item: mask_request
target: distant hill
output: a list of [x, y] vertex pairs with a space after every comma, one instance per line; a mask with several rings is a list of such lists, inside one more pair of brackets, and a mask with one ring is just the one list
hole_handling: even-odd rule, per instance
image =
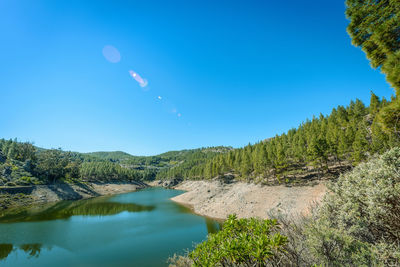
[[210, 159], [222, 153], [232, 150], [230, 147], [213, 147], [176, 151], [172, 151], [153, 156], [134, 156], [128, 153], [120, 151], [113, 151], [109, 152], [105, 151], [86, 153], [63, 151], [60, 149], [48, 149], [37, 147], [28, 142], [20, 142], [16, 139], [12, 140], [8, 140], [0, 139], [0, 185], [12, 186], [17, 185], [43, 184], [66, 181], [97, 181], [101, 182], [113, 180], [116, 181], [127, 181], [154, 180], [160, 173], [176, 167], [184, 168], [191, 167], [195, 164], [199, 164], [204, 163], [206, 159]]
[[84, 153], [82, 154], [87, 155], [95, 157], [103, 160], [116, 161], [125, 161], [134, 158], [134, 156], [122, 151], [114, 151], [108, 152], [104, 151], [101, 151], [97, 152]]

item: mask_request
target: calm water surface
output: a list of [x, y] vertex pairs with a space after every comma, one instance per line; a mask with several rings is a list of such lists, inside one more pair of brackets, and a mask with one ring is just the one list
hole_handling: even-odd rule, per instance
[[102, 197], [79, 201], [63, 201], [51, 206], [38, 208], [4, 216], [0, 218], [0, 266], [54, 266], [58, 267], [67, 266], [167, 266], [166, 262], [167, 258], [175, 253], [180, 253], [205, 239], [208, 233], [219, 231], [219, 224], [215, 221], [192, 214], [188, 209], [169, 200], [169, 198], [179, 195], [182, 191], [159, 188], [151, 188], [140, 191], [108, 197]]

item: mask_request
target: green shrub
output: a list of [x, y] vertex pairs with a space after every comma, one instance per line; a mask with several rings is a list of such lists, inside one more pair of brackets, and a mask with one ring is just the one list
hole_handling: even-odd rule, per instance
[[229, 266], [233, 265], [242, 266], [275, 266], [280, 260], [285, 252], [285, 247], [287, 243], [287, 238], [278, 232], [279, 228], [276, 220], [261, 220], [253, 218], [249, 219], [239, 219], [234, 215], [230, 215], [223, 225], [222, 230], [215, 234], [209, 235], [207, 240], [196, 247], [193, 251], [189, 253], [189, 257], [193, 260], [195, 266]]
[[32, 183], [31, 177], [25, 176], [24, 176], [20, 178], [20, 180], [25, 182], [29, 184]]
[[360, 165], [350, 172], [340, 176], [337, 182], [329, 186], [330, 192], [326, 196], [315, 217], [315, 221], [307, 227], [308, 238], [307, 242], [314, 255], [321, 263], [329, 265], [376, 266], [400, 266], [400, 148], [394, 148], [380, 156]]

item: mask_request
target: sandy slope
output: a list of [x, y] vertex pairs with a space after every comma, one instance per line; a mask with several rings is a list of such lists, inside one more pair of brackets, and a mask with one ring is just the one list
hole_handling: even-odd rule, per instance
[[139, 183], [108, 183], [100, 184], [96, 183], [76, 184], [63, 184], [41, 185], [32, 186], [31, 192], [23, 194], [1, 193], [0, 196], [0, 211], [26, 207], [35, 205], [64, 200], [76, 200], [89, 198], [104, 195], [110, 195], [131, 192], [146, 187], [146, 184], [138, 182]]
[[192, 207], [195, 213], [215, 218], [224, 219], [228, 215], [234, 213], [241, 217], [254, 217], [267, 218], [269, 212], [279, 212], [291, 215], [307, 214], [311, 205], [321, 200], [326, 191], [326, 186], [321, 183], [314, 186], [300, 186], [296, 187], [276, 186], [265, 186], [243, 183], [224, 184], [218, 181], [186, 181], [174, 188], [187, 191], [189, 191], [171, 199], [175, 202]]
[[31, 195], [33, 199], [39, 202], [51, 202], [63, 200], [72, 200], [88, 198], [103, 195], [108, 195], [124, 193], [134, 191], [140, 188], [143, 188], [143, 185], [128, 183], [108, 183], [104, 184], [90, 183], [79, 185], [62, 184], [52, 185], [36, 186]]

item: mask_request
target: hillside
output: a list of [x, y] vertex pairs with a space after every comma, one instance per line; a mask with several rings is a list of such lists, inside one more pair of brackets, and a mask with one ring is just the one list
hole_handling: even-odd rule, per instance
[[267, 184], [279, 184], [283, 183], [302, 184], [314, 179], [332, 179], [375, 154], [380, 154], [400, 143], [396, 134], [385, 129], [378, 114], [393, 102], [381, 99], [371, 92], [371, 98], [369, 108], [361, 100], [352, 101], [347, 107], [341, 106], [333, 109], [330, 115], [325, 116], [321, 114], [317, 117], [307, 120], [298, 127], [292, 129], [285, 133], [239, 149], [235, 149], [208, 159], [199, 164], [177, 166], [157, 175], [158, 178], [170, 179], [182, 177], [191, 180], [211, 179], [217, 177], [225, 181], [234, 179]]
[[126, 160], [130, 160], [128, 159], [135, 157], [125, 152], [120, 151], [116, 151], [108, 152], [100, 151], [98, 152], [83, 153], [83, 155], [86, 155], [104, 160], [118, 162]]
[[72, 183], [81, 181], [98, 182], [121, 181], [126, 182], [133, 181], [154, 180], [157, 174], [163, 171], [178, 166], [184, 166], [188, 165], [192, 166], [193, 162], [201, 163], [217, 155], [231, 150], [231, 148], [221, 147], [216, 147], [177, 151], [172, 151], [154, 156], [133, 156], [127, 153], [119, 151], [113, 152], [103, 152], [83, 153], [63, 151], [59, 149], [49, 149], [39, 148], [28, 142], [18, 142], [18, 140], [8, 140], [0, 139], [0, 185], [7, 186], [41, 184], [46, 184], [58, 182], [68, 182]]

